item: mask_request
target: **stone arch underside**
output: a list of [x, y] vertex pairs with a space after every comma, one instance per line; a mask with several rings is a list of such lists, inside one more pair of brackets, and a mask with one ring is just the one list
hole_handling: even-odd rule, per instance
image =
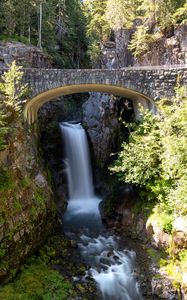
[[116, 96], [120, 96], [125, 97], [132, 100], [136, 117], [138, 118], [139, 112], [138, 108], [140, 104], [154, 112], [156, 112], [156, 106], [153, 100], [149, 97], [131, 89], [114, 85], [104, 84], [79, 84], [77, 85], [68, 85], [52, 89], [39, 94], [31, 99], [27, 101], [24, 107], [24, 117], [27, 122], [31, 125], [37, 121], [37, 115], [38, 111], [41, 106], [49, 101], [54, 100], [58, 97], [73, 94], [88, 92], [97, 92], [109, 94], [112, 94]]

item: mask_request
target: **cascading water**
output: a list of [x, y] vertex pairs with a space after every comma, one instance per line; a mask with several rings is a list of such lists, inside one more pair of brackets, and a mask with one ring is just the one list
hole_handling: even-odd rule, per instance
[[122, 251], [118, 249], [117, 237], [110, 236], [104, 229], [102, 225], [99, 207], [100, 199], [94, 196], [94, 192], [88, 145], [85, 131], [80, 124], [74, 124], [65, 122], [60, 124], [61, 131], [65, 142], [67, 175], [69, 188], [69, 198], [67, 210], [64, 217], [65, 230], [71, 237], [73, 236], [77, 241], [83, 257], [91, 267], [87, 272], [85, 279], [90, 276], [95, 280], [100, 291], [102, 299], [111, 300], [142, 300], [137, 283], [133, 277], [134, 263], [136, 255], [134, 251], [124, 250]]

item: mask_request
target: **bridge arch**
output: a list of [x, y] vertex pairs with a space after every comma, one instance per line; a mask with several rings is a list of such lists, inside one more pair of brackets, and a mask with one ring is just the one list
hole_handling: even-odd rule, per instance
[[138, 116], [138, 103], [142, 104], [143, 106], [155, 112], [156, 112], [156, 108], [155, 104], [153, 100], [147, 96], [143, 94], [128, 88], [120, 87], [116, 85], [104, 84], [79, 84], [75, 85], [67, 85], [56, 88], [54, 88], [39, 94], [27, 101], [24, 107], [23, 111], [25, 120], [31, 125], [37, 121], [37, 114], [40, 107], [49, 101], [54, 100], [58, 97], [72, 94], [88, 92], [98, 92], [103, 93], [112, 94], [116, 96], [121, 96], [132, 100], [135, 112]]

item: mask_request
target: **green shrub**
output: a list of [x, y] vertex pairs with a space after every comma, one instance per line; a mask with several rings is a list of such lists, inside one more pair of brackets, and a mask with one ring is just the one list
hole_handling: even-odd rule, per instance
[[175, 217], [187, 213], [187, 125], [187, 98], [185, 89], [177, 85], [176, 92], [176, 96], [169, 101], [161, 101], [158, 108], [160, 114], [154, 115], [149, 111], [142, 110], [142, 115], [140, 120], [129, 127], [130, 132], [129, 137], [129, 141], [122, 144], [122, 151], [119, 153], [118, 158], [110, 168], [112, 172], [117, 174], [118, 179], [139, 186], [141, 189], [140, 195], [144, 202], [149, 200], [155, 204], [156, 209], [154, 214], [158, 220], [158, 223], [161, 229], [170, 234], [172, 231], [172, 224]]

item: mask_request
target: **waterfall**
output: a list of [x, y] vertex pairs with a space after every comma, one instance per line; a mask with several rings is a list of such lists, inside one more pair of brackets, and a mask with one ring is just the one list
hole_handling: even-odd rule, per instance
[[66, 167], [69, 189], [69, 199], [67, 209], [64, 218], [64, 227], [66, 234], [78, 241], [77, 242], [83, 257], [90, 267], [83, 280], [91, 276], [96, 282], [101, 294], [102, 299], [109, 300], [142, 300], [137, 283], [133, 275], [134, 270], [135, 252], [127, 250], [119, 250], [116, 236], [110, 236], [102, 226], [101, 218], [99, 210], [99, 204], [101, 200], [94, 195], [93, 181], [92, 176], [89, 153], [87, 138], [84, 130], [80, 124], [74, 124], [65, 122], [60, 124], [61, 132], [65, 142], [66, 163]]
[[88, 145], [87, 139], [85, 131], [80, 124], [73, 124], [65, 122], [60, 125], [65, 141], [65, 149], [67, 161], [67, 173], [69, 185], [69, 195], [71, 200], [79, 199], [84, 198], [92, 198], [94, 195], [92, 174], [90, 165], [90, 161]]
[[92, 173], [88, 146], [87, 137], [85, 131], [80, 124], [75, 124], [66, 122], [60, 123], [61, 132], [65, 142], [66, 165], [66, 169], [68, 180], [69, 200], [67, 210], [65, 216], [66, 221], [71, 219], [76, 216], [76, 220], [74, 218], [74, 222], [83, 223], [83, 221], [85, 226], [86, 218], [86, 214], [90, 226], [91, 222], [89, 222], [91, 216], [91, 219], [97, 218], [98, 224], [101, 224], [99, 209], [99, 202], [102, 200], [96, 197], [95, 197], [94, 193]]

